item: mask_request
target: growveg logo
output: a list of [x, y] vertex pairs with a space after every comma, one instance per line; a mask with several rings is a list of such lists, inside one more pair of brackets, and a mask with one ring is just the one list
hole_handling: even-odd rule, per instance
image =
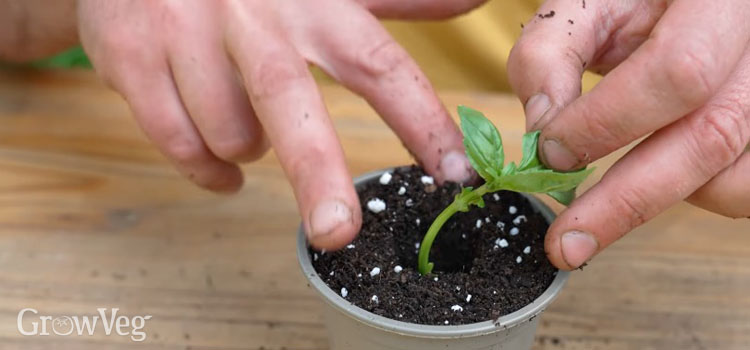
[[97, 308], [97, 313], [93, 315], [54, 316], [40, 315], [38, 310], [31, 308], [24, 308], [18, 313], [17, 326], [19, 333], [25, 336], [91, 336], [97, 334], [125, 336], [136, 342], [142, 342], [148, 337], [145, 331], [146, 321], [152, 319], [151, 315], [129, 317], [124, 315], [118, 315], [120, 308]]

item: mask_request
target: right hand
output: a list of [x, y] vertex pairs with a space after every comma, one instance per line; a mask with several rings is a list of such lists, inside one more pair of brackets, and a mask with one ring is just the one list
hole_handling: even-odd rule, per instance
[[[526, 26], [510, 56], [508, 66], [511, 83], [526, 107], [527, 128], [541, 130], [539, 154], [548, 167], [564, 171], [578, 169], [639, 139], [644, 139], [612, 166], [597, 184], [576, 200], [552, 224], [546, 235], [546, 250], [551, 263], [562, 269], [577, 268], [629, 232], [682, 200], [729, 217], [750, 217], [750, 153], [746, 148], [750, 139], [750, 3], [744, 0], [703, 1], [699, 0], [669, 1], [614, 0], [586, 1], [547, 0], [538, 13]], [[581, 75], [587, 68], [606, 74], [599, 84], [581, 97]]]
[[257, 159], [272, 145], [293, 188], [310, 242], [317, 248], [336, 249], [350, 242], [358, 232], [361, 222], [360, 205], [344, 160], [344, 156], [316, 84], [307, 67], [308, 62], [319, 66], [345, 86], [364, 97], [385, 120], [422, 164], [438, 180], [464, 181], [473, 175], [463, 151], [461, 135], [424, 75], [405, 51], [388, 34], [368, 9], [378, 15], [401, 18], [441, 18], [473, 8], [484, 0], [460, 0], [449, 2], [434, 0], [362, 0], [358, 3], [350, 0], [222, 1], [203, 1], [79, 0], [77, 9], [81, 41], [99, 75], [113, 88], [124, 96], [145, 133], [185, 176], [201, 186], [214, 191], [230, 192], [239, 189], [243, 178], [237, 163]]

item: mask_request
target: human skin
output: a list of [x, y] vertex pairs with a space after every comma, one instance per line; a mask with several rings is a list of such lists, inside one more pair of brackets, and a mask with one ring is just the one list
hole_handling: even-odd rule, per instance
[[346, 87], [365, 98], [395, 132], [425, 169], [439, 181], [449, 180], [463, 182], [474, 176], [463, 150], [461, 134], [420, 69], [379, 23], [375, 16], [406, 19], [441, 19], [481, 5], [482, 0], [438, 1], [353, 0], [289, 1], [128, 0], [26, 1], [0, 0], [0, 60], [26, 60], [50, 54], [80, 41], [102, 79], [125, 98], [143, 131], [182, 174], [203, 188], [220, 192], [233, 192], [241, 187], [243, 179], [238, 163], [256, 160], [273, 146], [295, 194], [311, 245], [321, 249], [337, 249], [353, 240], [361, 224], [360, 205], [337, 138], [317, 86], [308, 69], [308, 63], [320, 67]]
[[[746, 150], [750, 137], [750, 20], [750, 2], [742, 0], [720, 0], [708, 2], [699, 0], [665, 1], [620, 0], [588, 1], [584, 9], [583, 1], [549, 0], [539, 10], [540, 15], [555, 11], [555, 16], [544, 18], [535, 17], [527, 24], [509, 59], [508, 67], [511, 84], [525, 106], [527, 129], [541, 131], [539, 150], [544, 162], [551, 167], [562, 171], [578, 169], [638, 139], [645, 138], [606, 172], [601, 181], [573, 202], [551, 226], [546, 237], [546, 250], [552, 263], [563, 270], [577, 268], [630, 231], [682, 200], [732, 218], [750, 217], [750, 153]], [[587, 69], [603, 74], [601, 82], [585, 95], [581, 95], [581, 74]]]

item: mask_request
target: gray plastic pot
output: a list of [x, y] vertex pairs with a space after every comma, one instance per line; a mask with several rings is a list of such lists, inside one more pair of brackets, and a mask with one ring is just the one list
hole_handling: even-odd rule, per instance
[[[309, 283], [321, 296], [326, 302], [325, 315], [331, 350], [424, 350], [447, 349], [474, 350], [527, 350], [531, 348], [538, 323], [538, 317], [555, 298], [559, 293], [569, 277], [569, 272], [559, 271], [548, 289], [532, 303], [517, 311], [494, 320], [465, 325], [447, 326], [422, 325], [398, 321], [373, 314], [350, 303], [328, 287], [313, 268], [304, 231], [301, 226], [298, 233], [297, 255], [303, 272]], [[525, 195], [533, 206], [549, 223], [556, 216], [546, 205], [534, 197]], [[385, 169], [363, 175], [355, 179], [354, 184], [358, 187], [370, 181], [374, 181], [385, 171], [392, 171], [392, 169]]]

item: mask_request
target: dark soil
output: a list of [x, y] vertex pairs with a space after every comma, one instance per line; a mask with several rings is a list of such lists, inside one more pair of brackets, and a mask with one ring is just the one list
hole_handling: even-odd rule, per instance
[[[497, 193], [499, 200], [492, 194], [485, 195], [486, 207], [482, 209], [474, 207], [468, 213], [457, 213], [442, 229], [433, 246], [430, 260], [436, 264], [431, 276], [421, 276], [417, 270], [417, 248], [433, 219], [452, 201], [460, 186], [452, 182], [442, 186], [426, 185], [420, 180], [424, 173], [419, 167], [402, 167], [395, 170], [389, 184], [383, 185], [376, 179], [359, 190], [363, 214], [363, 227], [357, 239], [348, 247], [336, 252], [311, 252], [315, 269], [328, 286], [341, 295], [342, 287], [347, 290], [345, 299], [361, 308], [385, 317], [413, 323], [435, 325], [451, 325], [466, 324], [496, 319], [526, 306], [543, 293], [555, 277], [557, 270], [548, 262], [543, 249], [544, 236], [548, 226], [542, 216], [535, 211], [527, 200], [518, 193], [502, 191]], [[386, 203], [386, 209], [378, 213], [368, 210], [367, 202], [377, 197]], [[505, 239], [509, 246], [502, 248], [497, 245], [498, 239]], [[519, 228], [517, 236], [510, 233], [513, 227]], [[379, 268], [381, 273], [370, 276], [374, 268]], [[407, 190], [403, 195], [397, 194], [402, 186]], [[396, 266], [404, 268], [399, 274], [393, 270]], [[518, 211], [514, 214], [508, 213], [513, 205]], [[527, 245], [531, 249], [529, 254], [523, 253]], [[528, 220], [517, 219], [522, 214]]]

